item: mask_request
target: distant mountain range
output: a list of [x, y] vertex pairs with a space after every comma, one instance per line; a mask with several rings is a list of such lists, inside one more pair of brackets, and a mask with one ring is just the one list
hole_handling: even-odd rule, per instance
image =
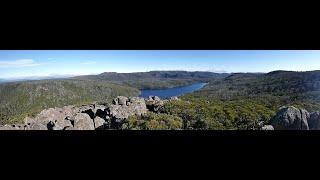
[[125, 73], [107, 72], [96, 75], [81, 76], [73, 77], [72, 79], [95, 80], [111, 82], [118, 84], [134, 87], [140, 89], [156, 89], [167, 88], [186, 85], [191, 84], [195, 82], [206, 82], [212, 79], [212, 78], [217, 79], [223, 78], [231, 75], [227, 73], [218, 73], [198, 71], [193, 72], [185, 71], [151, 71], [149, 72]]
[[57, 79], [68, 78], [76, 76], [77, 75], [50, 75], [46, 76], [31, 76], [25, 77], [13, 78], [9, 78], [3, 79], [5, 78], [0, 79], [0, 83], [9, 82], [27, 81], [30, 80], [38, 80], [53, 79]]

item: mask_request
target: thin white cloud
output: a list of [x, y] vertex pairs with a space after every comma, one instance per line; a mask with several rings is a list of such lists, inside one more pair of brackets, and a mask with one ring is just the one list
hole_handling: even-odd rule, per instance
[[1, 61], [0, 59], [0, 68], [11, 68], [22, 67], [26, 67], [37, 66], [41, 64], [37, 63], [32, 59], [17, 59], [19, 60], [9, 61]]
[[82, 65], [87, 65], [96, 64], [98, 62], [94, 61], [86, 61], [84, 62], [79, 63]]

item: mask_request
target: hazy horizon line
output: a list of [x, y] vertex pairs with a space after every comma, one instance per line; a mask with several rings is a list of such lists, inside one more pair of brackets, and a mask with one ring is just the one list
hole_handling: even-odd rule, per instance
[[276, 70], [265, 72], [220, 72], [210, 71], [198, 70], [194, 71], [184, 70], [152, 70], [150, 71], [140, 71], [124, 72], [106, 71], [97, 73], [79, 74], [54, 74], [42, 75], [28, 76], [12, 77], [0, 78], [0, 81], [5, 82], [3, 81], [8, 82], [26, 80], [42, 80], [49, 79], [66, 78], [70, 78], [79, 76], [96, 75], [102, 74], [105, 73], [117, 73], [121, 74], [126, 73], [136, 73], [155, 72], [166, 71], [170, 71], [174, 72], [175, 71], [194, 72], [208, 72], [220, 74], [227, 74], [246, 73], [265, 74], [276, 71], [284, 71], [299, 72], [303, 72], [318, 71], [316, 70], [303, 71], [285, 70]]

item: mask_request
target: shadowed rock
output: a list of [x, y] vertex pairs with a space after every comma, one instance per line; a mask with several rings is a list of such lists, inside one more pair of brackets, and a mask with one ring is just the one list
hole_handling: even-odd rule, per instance
[[149, 96], [146, 100], [146, 105], [148, 110], [155, 113], [163, 113], [164, 111], [164, 104], [168, 101], [166, 100], [162, 100], [157, 96]]
[[310, 113], [310, 118], [308, 120], [309, 129], [312, 130], [320, 130], [320, 112], [318, 111], [316, 112]]
[[54, 127], [55, 125], [51, 120], [47, 125], [48, 130], [54, 130]]
[[100, 128], [100, 129], [103, 128], [105, 121], [105, 120], [99, 117], [96, 117], [94, 120], [95, 129]]
[[308, 124], [308, 120], [307, 120], [310, 116], [308, 112], [307, 111], [303, 109], [299, 109], [292, 106], [288, 106], [290, 107], [281, 107], [274, 118], [271, 120], [271, 124], [274, 128], [276, 130], [308, 130], [309, 128]]
[[118, 99], [118, 104], [121, 105], [126, 105], [126, 104], [128, 100], [128, 98], [123, 96], [119, 96], [117, 97]]
[[64, 130], [75, 130], [74, 127], [72, 127], [68, 126], [70, 127], [65, 127]]
[[94, 119], [95, 117], [95, 112], [94, 114], [93, 109], [88, 109], [84, 111], [81, 112], [84, 113], [85, 113], [89, 115], [91, 119]]
[[95, 116], [95, 117], [99, 117], [103, 119], [105, 119], [108, 114], [107, 110], [106, 112], [104, 108], [103, 110], [101, 109], [97, 109]]
[[[47, 129], [52, 126], [52, 130], [61, 130], [65, 128], [63, 127], [71, 126], [71, 122], [67, 120], [66, 119], [67, 116], [73, 116], [75, 113], [75, 108], [72, 106], [66, 106], [62, 108], [50, 108], [42, 111], [34, 118], [26, 118], [25, 120], [25, 124], [30, 124], [27, 126], [31, 126], [27, 128], [29, 128], [32, 129], [31, 124], [33, 125], [36, 124], [42, 124], [40, 129], [42, 129], [44, 125]], [[38, 126], [34, 126], [37, 128], [38, 128]], [[49, 123], [49, 127], [48, 125]]]

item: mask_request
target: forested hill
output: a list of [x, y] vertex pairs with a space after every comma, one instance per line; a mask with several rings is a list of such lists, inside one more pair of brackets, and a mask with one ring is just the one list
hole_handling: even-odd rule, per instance
[[0, 84], [0, 124], [3, 124], [13, 122], [21, 122], [22, 119], [27, 116], [33, 116], [40, 112], [41, 110], [53, 107], [60, 107], [68, 105], [79, 105], [96, 101], [104, 102], [110, 100], [115, 97], [120, 95], [133, 96], [137, 96], [139, 93], [138, 89], [115, 84], [90, 80], [85, 80], [66, 79], [62, 80], [47, 80], [31, 81], [7, 83]]
[[89, 103], [95, 101], [106, 101], [118, 96], [139, 96], [139, 89], [156, 88], [165, 88], [186, 85], [201, 81], [208, 81], [213, 78], [222, 78], [226, 76], [226, 74], [221, 74], [206, 72], [167, 71], [151, 71], [153, 72], [137, 73], [103, 73], [99, 75], [81, 76], [72, 78], [30, 81], [23, 81], [7, 83], [0, 83], [0, 124], [19, 121], [25, 117], [34, 115], [44, 109], [52, 107], [61, 107], [67, 105], [72, 105]]
[[182, 101], [179, 101], [169, 104], [167, 109], [170, 115], [177, 115], [187, 122], [185, 126], [199, 129], [254, 129], [262, 122], [268, 125], [272, 117], [274, 117], [279, 108], [285, 106], [292, 106], [305, 109], [310, 112], [320, 111], [320, 71], [299, 72], [287, 71], [274, 71], [266, 74], [256, 73], [236, 73], [222, 79], [212, 79], [207, 86], [200, 90], [190, 94], [185, 95], [181, 97]]
[[222, 85], [227, 85], [231, 91], [233, 88], [237, 91], [241, 91], [246, 94], [251, 95], [249, 94], [257, 95], [262, 94], [285, 95], [297, 96], [312, 95], [309, 93], [317, 93], [320, 89], [320, 71], [297, 72], [291, 71], [275, 71], [265, 74], [257, 74], [253, 75], [241, 74], [233, 74], [221, 81]]
[[139, 89], [156, 89], [167, 88], [186, 85], [191, 84], [195, 82], [207, 82], [213, 79], [221, 79], [226, 77], [231, 74], [223, 73], [218, 73], [198, 71], [193, 72], [183, 71], [151, 71], [149, 72], [126, 73], [106, 72], [98, 75], [94, 75], [82, 76], [74, 77], [74, 79], [87, 79], [111, 82], [138, 88]]

